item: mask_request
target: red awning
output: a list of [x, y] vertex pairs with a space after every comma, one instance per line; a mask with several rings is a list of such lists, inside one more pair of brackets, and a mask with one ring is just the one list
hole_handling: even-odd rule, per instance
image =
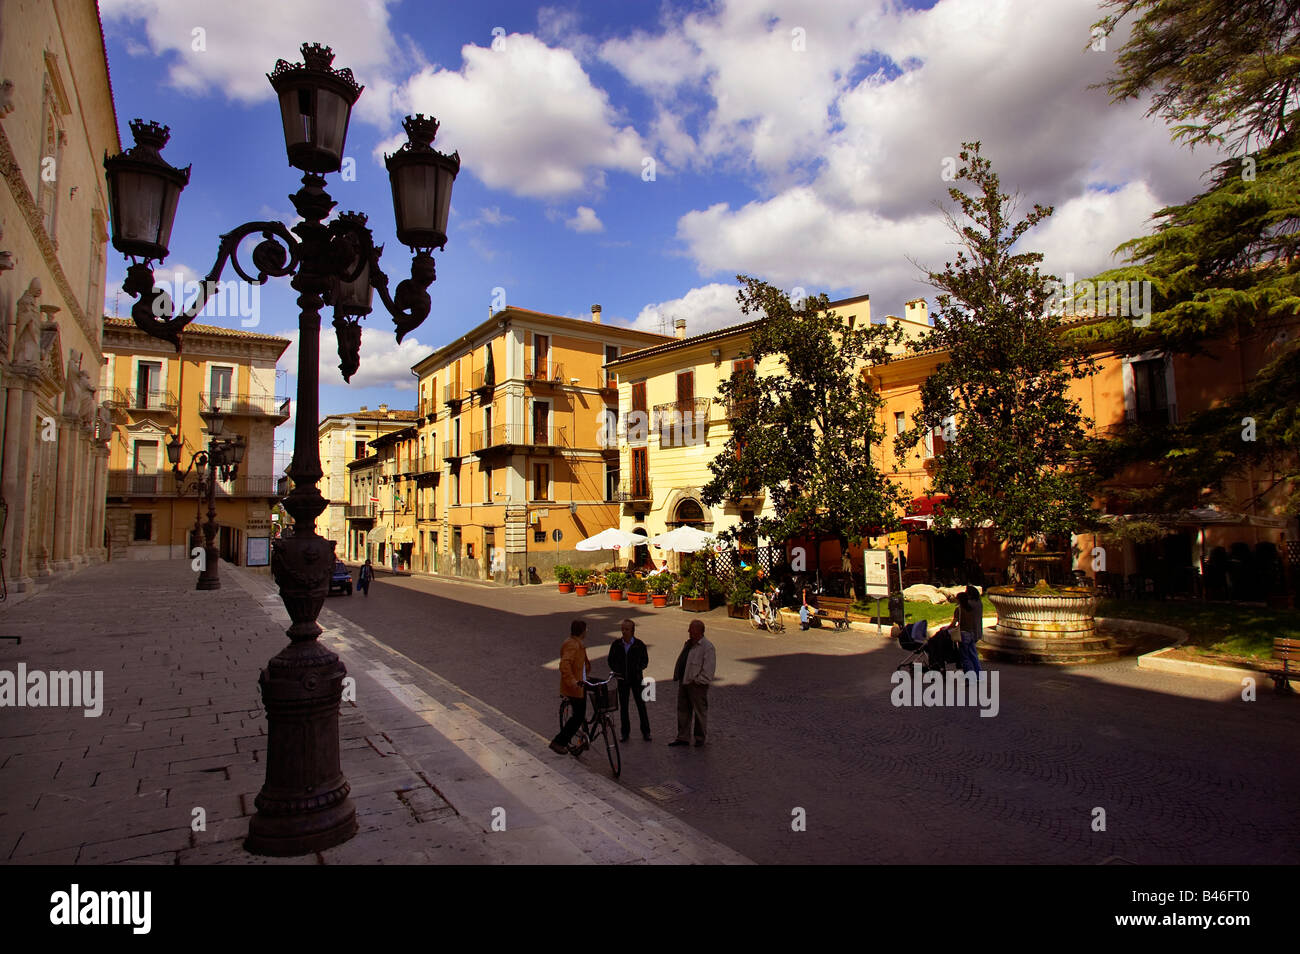
[[909, 507], [908, 517], [934, 517], [941, 509], [942, 502], [948, 498], [946, 494], [933, 495], [935, 496], [920, 497], [913, 499]]

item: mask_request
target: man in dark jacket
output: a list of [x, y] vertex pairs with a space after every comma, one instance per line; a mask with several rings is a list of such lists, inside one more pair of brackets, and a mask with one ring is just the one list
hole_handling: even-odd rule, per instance
[[642, 736], [646, 741], [652, 740], [646, 705], [642, 693], [642, 683], [644, 671], [648, 666], [648, 651], [644, 642], [634, 636], [635, 622], [626, 618], [621, 625], [622, 637], [613, 641], [609, 651], [608, 662], [610, 670], [619, 676], [618, 686], [621, 723], [621, 741], [628, 741], [630, 730], [629, 707], [629, 696], [635, 697]]

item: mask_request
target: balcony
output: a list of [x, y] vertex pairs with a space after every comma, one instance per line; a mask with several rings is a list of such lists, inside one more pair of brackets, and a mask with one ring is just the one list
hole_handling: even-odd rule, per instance
[[565, 382], [563, 364], [559, 362], [552, 362], [549, 372], [544, 368], [535, 368], [524, 373], [525, 381], [541, 388], [557, 388]]
[[[186, 477], [183, 483], [178, 483], [170, 471], [155, 473], [138, 473], [127, 470], [109, 470], [106, 495], [116, 497], [194, 497], [199, 490], [197, 477], [192, 473]], [[217, 481], [217, 498], [228, 497], [277, 497], [277, 477], [273, 475], [241, 475], [229, 481]]]
[[177, 408], [177, 400], [174, 392], [157, 389], [134, 388], [136, 389], [119, 389], [117, 404], [134, 412], [158, 412], [174, 416]]
[[652, 500], [652, 488], [651, 481], [647, 478], [639, 480], [625, 481], [620, 483], [615, 499], [621, 502], [648, 501]]
[[228, 416], [271, 417], [282, 423], [290, 418], [290, 399], [284, 396], [237, 394], [210, 391], [199, 393], [199, 409], [201, 414], [215, 412]]
[[451, 439], [447, 439], [442, 442], [442, 459], [449, 462], [457, 463], [464, 454], [461, 442]]
[[561, 447], [570, 447], [566, 427], [551, 427], [549, 434], [536, 434], [522, 424], [510, 424], [508, 425], [497, 425], [490, 429], [476, 432], [471, 436], [471, 452], [482, 456], [495, 452], [508, 453], [516, 449], [540, 450], [544, 451]]
[[410, 475], [419, 475], [438, 472], [439, 468], [437, 456], [431, 455], [419, 456], [421, 457], [403, 458], [398, 461], [398, 469], [399, 473]]
[[471, 391], [484, 398], [494, 390], [495, 384], [488, 384], [485, 379], [485, 370], [472, 371], [471, 384]]
[[373, 520], [375, 515], [374, 504], [371, 503], [359, 505], [347, 505], [345, 508], [345, 518], [355, 520]]
[[705, 444], [711, 399], [700, 397], [655, 405], [651, 425], [654, 432], [659, 435], [661, 447], [668, 447]]
[[443, 386], [443, 402], [445, 405], [458, 407], [465, 397], [458, 384], [448, 383]]
[[726, 420], [731, 421], [752, 414], [755, 409], [757, 397], [752, 394], [734, 395], [730, 398], [723, 401]]

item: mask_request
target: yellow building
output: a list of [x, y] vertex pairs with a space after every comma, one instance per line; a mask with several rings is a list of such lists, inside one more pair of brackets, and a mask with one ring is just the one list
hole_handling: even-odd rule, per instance
[[195, 453], [208, 447], [209, 427], [203, 416], [220, 411], [223, 421], [222, 438], [242, 436], [248, 448], [235, 478], [217, 483], [218, 548], [222, 558], [239, 565], [267, 565], [271, 532], [271, 510], [278, 498], [280, 476], [274, 469], [274, 431], [291, 416], [288, 398], [275, 395], [276, 363], [290, 342], [284, 338], [201, 324], [190, 324], [183, 333], [184, 353], [179, 355], [169, 343], [144, 334], [130, 319], [105, 318], [102, 398], [113, 409], [107, 493], [107, 523], [111, 540], [111, 559], [160, 559], [188, 557], [197, 514], [206, 522], [206, 499], [201, 504], [194, 472], [178, 485], [167, 459], [167, 442], [178, 432], [183, 445], [180, 468], [188, 468]]
[[369, 443], [379, 436], [410, 426], [416, 417], [415, 411], [391, 409], [385, 403], [373, 409], [363, 406], [357, 411], [344, 414], [333, 414], [323, 417], [318, 426], [318, 445], [323, 475], [318, 488], [328, 502], [327, 508], [317, 520], [317, 530], [321, 536], [336, 543], [336, 553], [341, 558], [351, 549], [347, 545], [350, 500], [349, 483], [350, 479], [349, 464], [370, 455]]
[[[743, 413], [743, 407], [724, 406], [718, 398], [718, 385], [737, 371], [749, 370], [760, 377], [779, 372], [779, 364], [770, 358], [757, 366], [746, 356], [751, 349], [751, 334], [762, 319], [664, 343], [625, 355], [607, 365], [618, 377], [621, 528], [631, 532], [644, 531], [650, 538], [685, 523], [715, 534], [754, 517], [771, 516], [770, 502], [758, 487], [752, 495], [734, 498], [712, 508], [704, 506], [700, 492], [711, 479], [710, 464], [730, 438], [732, 413]], [[924, 300], [908, 302], [904, 317], [888, 316], [885, 321], [902, 326], [905, 340], [913, 339], [928, 327]], [[849, 325], [871, 323], [869, 295], [833, 301], [830, 306]], [[651, 555], [657, 561], [664, 557], [655, 550]]]
[[103, 509], [106, 454], [94, 389], [102, 359], [99, 319], [103, 309], [107, 230], [107, 200], [101, 164], [104, 154], [121, 152], [102, 35], [95, 4], [71, 0], [7, 0], [0, 30], [0, 166], [5, 182], [0, 191], [0, 548], [5, 554], [3, 568], [10, 590], [25, 591], [37, 580], [103, 558]]
[[531, 566], [544, 578], [557, 563], [588, 565], [609, 560], [611, 554], [575, 552], [574, 543], [619, 523], [617, 496], [620, 477], [616, 442], [606, 438], [608, 415], [617, 405], [617, 382], [604, 366], [626, 351], [670, 341], [666, 336], [601, 323], [601, 307], [593, 305], [591, 322], [509, 307], [413, 366], [419, 380], [417, 436], [403, 465], [416, 514], [410, 561], [417, 570], [505, 581], [526, 580]]

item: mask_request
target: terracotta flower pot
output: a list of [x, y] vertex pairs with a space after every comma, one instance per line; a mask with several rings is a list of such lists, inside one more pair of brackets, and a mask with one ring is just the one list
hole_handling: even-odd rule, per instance
[[607, 591], [611, 601], [621, 601], [623, 598], [623, 590], [611, 589]]
[[577, 584], [575, 587], [575, 592], [577, 596], [584, 597], [588, 595], [588, 590], [589, 588], [587, 584]]
[[667, 601], [667, 594], [652, 594], [653, 606], [661, 608], [666, 607]]
[[573, 592], [574, 586], [572, 583], [558, 583], [558, 591], [565, 594]]
[[682, 597], [682, 607], [684, 611], [691, 612], [707, 612], [709, 608], [709, 601], [708, 597], [691, 598], [692, 597]]
[[728, 604], [728, 617], [736, 619], [748, 619], [749, 615], [749, 610], [748, 605], [743, 606]]
[[634, 592], [628, 591], [627, 598], [629, 602], [635, 605], [645, 605], [647, 601], [647, 594], [643, 592]]

